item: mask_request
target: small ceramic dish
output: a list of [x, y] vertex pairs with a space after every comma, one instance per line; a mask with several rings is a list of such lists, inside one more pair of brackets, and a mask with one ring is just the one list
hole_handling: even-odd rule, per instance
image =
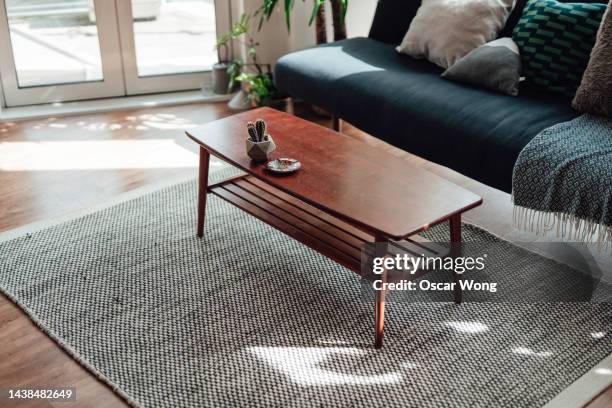
[[280, 158], [269, 161], [265, 167], [270, 171], [274, 173], [281, 174], [289, 174], [294, 172], [298, 170], [301, 166], [301, 162], [295, 159], [289, 158]]

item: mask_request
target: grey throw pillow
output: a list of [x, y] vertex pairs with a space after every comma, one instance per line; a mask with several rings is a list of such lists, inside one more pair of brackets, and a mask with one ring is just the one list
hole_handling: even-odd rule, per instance
[[442, 74], [443, 78], [481, 86], [491, 90], [514, 96], [518, 95], [521, 76], [521, 60], [518, 47], [511, 38], [501, 38], [490, 42], [472, 51], [460, 59]]

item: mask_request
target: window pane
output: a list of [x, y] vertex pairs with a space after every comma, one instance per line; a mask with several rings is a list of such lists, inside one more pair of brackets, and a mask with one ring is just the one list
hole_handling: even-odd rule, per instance
[[217, 55], [214, 49], [216, 38], [214, 0], [131, 0], [134, 23], [134, 33], [138, 72], [139, 77], [146, 76], [205, 71], [210, 69], [217, 60]]
[[26, 87], [92, 81], [99, 81], [103, 79], [100, 50], [93, 2], [86, 0], [63, 0], [59, 3], [55, 0], [5, 0], [6, 7], [19, 87]]

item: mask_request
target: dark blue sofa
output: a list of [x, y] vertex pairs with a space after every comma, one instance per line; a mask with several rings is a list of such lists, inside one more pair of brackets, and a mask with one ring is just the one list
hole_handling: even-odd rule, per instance
[[[493, 187], [510, 192], [513, 166], [522, 148], [542, 130], [557, 123], [569, 120], [579, 115], [570, 106], [571, 99], [522, 85], [519, 97], [512, 97], [453, 82], [440, 78], [442, 69], [427, 61], [396, 53], [394, 47], [400, 43], [421, 1], [399, 0], [380, 0], [368, 38], [354, 38], [320, 46], [286, 55], [279, 60], [275, 69], [275, 80], [278, 87], [288, 94], [323, 108], [338, 117], [395, 146], [450, 168]], [[525, 0], [520, 0], [501, 35], [509, 34], [519, 17]]]

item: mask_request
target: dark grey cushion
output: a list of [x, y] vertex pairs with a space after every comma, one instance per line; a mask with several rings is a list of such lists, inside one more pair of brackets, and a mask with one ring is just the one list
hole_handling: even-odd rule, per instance
[[[501, 31], [498, 37], [511, 37], [514, 29], [521, 17], [525, 6], [528, 0], [516, 0], [513, 10], [508, 18], [504, 27]], [[560, 0], [561, 2], [566, 3], [572, 2], [589, 3], [601, 3], [605, 4], [609, 2], [606, 0]], [[394, 0], [397, 1], [403, 1], [401, 0]]]
[[490, 90], [514, 96], [518, 95], [521, 75], [521, 59], [518, 47], [511, 38], [502, 38], [490, 42], [470, 52], [459, 60], [442, 74], [443, 78], [480, 86]]
[[515, 98], [441, 79], [442, 70], [431, 63], [394, 52], [393, 45], [366, 38], [354, 38], [290, 54], [281, 58], [276, 65], [275, 78], [278, 87], [289, 94], [324, 108], [371, 134], [405, 150], [446, 166], [499, 189], [510, 191], [513, 165], [523, 147], [544, 128], [573, 118], [579, 114], [571, 109], [569, 99], [524, 88], [519, 96]]

